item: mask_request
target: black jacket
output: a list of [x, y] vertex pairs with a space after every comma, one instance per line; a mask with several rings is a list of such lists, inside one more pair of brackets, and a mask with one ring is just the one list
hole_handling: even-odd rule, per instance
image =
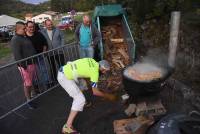
[[[29, 39], [21, 35], [17, 35], [17, 33], [11, 40], [11, 46], [14, 56], [15, 60], [18, 61], [16, 60], [21, 60], [28, 57], [32, 56], [36, 54], [36, 51], [31, 42]], [[21, 66], [26, 69], [26, 66], [34, 63], [34, 60], [30, 59], [26, 60], [28, 61], [24, 61], [17, 65]]]

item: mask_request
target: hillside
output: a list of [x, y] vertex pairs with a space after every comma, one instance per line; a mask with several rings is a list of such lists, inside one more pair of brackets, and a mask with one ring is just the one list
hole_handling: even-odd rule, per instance
[[28, 4], [22, 2], [18, 0], [0, 0], [0, 14], [5, 14], [15, 17], [19, 18], [24, 19], [24, 15], [27, 13], [40, 13], [50, 9], [50, 2], [46, 2], [38, 5]]

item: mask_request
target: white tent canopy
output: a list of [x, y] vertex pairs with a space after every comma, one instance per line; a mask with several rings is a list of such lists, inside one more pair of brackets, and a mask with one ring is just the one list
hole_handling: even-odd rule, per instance
[[16, 23], [16, 22], [20, 21], [24, 22], [24, 20], [22, 20], [9, 16], [5, 15], [1, 15], [0, 18], [0, 27], [3, 26], [15, 25]]

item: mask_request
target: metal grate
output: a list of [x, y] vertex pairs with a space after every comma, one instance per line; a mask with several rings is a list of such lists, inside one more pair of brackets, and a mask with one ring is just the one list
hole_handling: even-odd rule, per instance
[[35, 64], [36, 68], [36, 71], [34, 75], [35, 76], [34, 85], [34, 89], [38, 91], [39, 94], [34, 97], [33, 98], [33, 99], [40, 95], [57, 86], [58, 86], [56, 78], [57, 76], [57, 70], [68, 61], [70, 61], [75, 60], [79, 58], [79, 48], [78, 44], [74, 43], [72, 43], [47, 51], [27, 58], [19, 61], [14, 62], [10, 64], [0, 67], [0, 88], [1, 86], [0, 95], [0, 118], [4, 117], [8, 114], [13, 112], [17, 109], [24, 105], [26, 103], [26, 99], [24, 95], [23, 88], [23, 76], [20, 75], [20, 72], [17, 65], [18, 65], [22, 62], [26, 64], [26, 65], [31, 63]]

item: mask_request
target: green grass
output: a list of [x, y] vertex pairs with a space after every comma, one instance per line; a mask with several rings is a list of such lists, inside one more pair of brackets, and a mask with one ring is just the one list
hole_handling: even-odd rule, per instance
[[[68, 44], [75, 41], [74, 30], [76, 29], [72, 30], [68, 29], [67, 30], [63, 30], [63, 32], [65, 36], [65, 43]], [[74, 16], [74, 20], [80, 22], [82, 21], [82, 15], [76, 15], [78, 16]]]
[[78, 16], [74, 16], [74, 20], [77, 21], [81, 22], [82, 20], [82, 15], [76, 15]]
[[53, 23], [55, 26], [59, 24], [60, 20], [53, 20]]
[[63, 30], [63, 32], [65, 36], [65, 43], [67, 44], [75, 41], [74, 30], [66, 29], [68, 30]]
[[8, 47], [3, 46], [0, 42], [0, 59], [5, 57], [11, 54], [11, 49]]
[[[65, 30], [62, 30], [63, 34], [64, 32], [65, 39], [65, 43], [68, 43], [66, 44], [73, 42], [75, 40], [74, 35], [74, 31], [69, 29]], [[55, 20], [53, 21], [54, 25], [58, 25], [60, 21], [59, 20]]]

